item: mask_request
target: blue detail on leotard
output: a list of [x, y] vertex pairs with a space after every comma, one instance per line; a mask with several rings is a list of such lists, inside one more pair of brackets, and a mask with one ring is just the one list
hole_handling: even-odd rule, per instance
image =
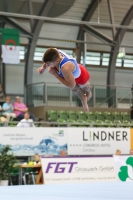
[[79, 77], [81, 73], [81, 71], [77, 62], [78, 61], [74, 60], [76, 59], [68, 55], [64, 52], [60, 50], [58, 50], [59, 53], [63, 55], [64, 58], [62, 59], [59, 65], [59, 70], [58, 74], [63, 77], [64, 77], [62, 73], [62, 69], [63, 65], [67, 63], [68, 62], [70, 62], [74, 64], [75, 68], [75, 69], [72, 73], [75, 79]]

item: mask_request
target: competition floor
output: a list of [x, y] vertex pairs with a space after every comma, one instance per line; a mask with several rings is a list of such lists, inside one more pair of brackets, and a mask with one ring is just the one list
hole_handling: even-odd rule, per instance
[[109, 183], [95, 183], [75, 184], [67, 184], [57, 185], [59, 184], [51, 185], [36, 185], [16, 186], [6, 186], [8, 187], [2, 186], [0, 188], [0, 200], [52, 200], [133, 200], [133, 182], [126, 183], [120, 182], [111, 182]]

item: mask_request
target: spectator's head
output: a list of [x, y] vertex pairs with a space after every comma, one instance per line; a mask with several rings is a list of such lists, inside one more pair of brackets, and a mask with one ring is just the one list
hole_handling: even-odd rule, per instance
[[29, 112], [25, 112], [24, 117], [24, 119], [28, 120], [30, 117], [30, 116]]
[[66, 150], [61, 150], [60, 155], [60, 156], [64, 157], [62, 156], [66, 156]]
[[119, 149], [117, 150], [116, 151], [115, 155], [119, 155], [117, 156], [121, 155], [121, 151]]
[[39, 154], [35, 154], [34, 157], [34, 161], [37, 161], [35, 162], [40, 161], [40, 157]]
[[9, 98], [11, 97], [6, 97], [6, 103], [8, 103], [9, 104], [11, 99]]
[[21, 98], [18, 96], [16, 96], [16, 102], [19, 103], [21, 102]]
[[130, 149], [130, 150], [129, 154], [132, 155], [133, 155], [133, 149]]

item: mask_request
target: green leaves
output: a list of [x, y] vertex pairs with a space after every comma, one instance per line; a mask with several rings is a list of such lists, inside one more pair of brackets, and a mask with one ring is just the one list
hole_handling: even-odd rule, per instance
[[5, 146], [0, 149], [0, 180], [8, 180], [10, 176], [11, 171], [13, 171], [13, 167], [15, 162], [16, 162], [16, 158], [11, 152], [10, 154], [11, 150], [11, 147], [8, 145]]

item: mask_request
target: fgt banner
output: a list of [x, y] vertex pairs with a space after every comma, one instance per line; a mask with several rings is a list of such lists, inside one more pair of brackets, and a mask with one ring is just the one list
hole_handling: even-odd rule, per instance
[[116, 178], [114, 168], [114, 162], [113, 157], [97, 157], [93, 158], [87, 157], [56, 157], [50, 158], [42, 157], [41, 160], [43, 173], [44, 175], [44, 183], [47, 184], [59, 183], [63, 183], [92, 182], [109, 182], [116, 181]]

